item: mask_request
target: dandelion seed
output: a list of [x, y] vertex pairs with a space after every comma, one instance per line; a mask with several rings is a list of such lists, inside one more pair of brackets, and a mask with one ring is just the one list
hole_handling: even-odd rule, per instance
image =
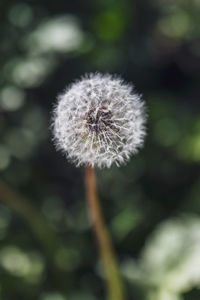
[[118, 77], [96, 73], [87, 75], [80, 80], [73, 84], [62, 94], [58, 97], [58, 101], [55, 107], [53, 118], [53, 128], [54, 140], [57, 148], [63, 151], [67, 157], [78, 165], [86, 165], [102, 167], [109, 167], [113, 164], [119, 165], [124, 163], [135, 153], [142, 147], [145, 135], [145, 128], [146, 116], [144, 107], [144, 103], [139, 95], [135, 93], [132, 86], [123, 82], [123, 80]]

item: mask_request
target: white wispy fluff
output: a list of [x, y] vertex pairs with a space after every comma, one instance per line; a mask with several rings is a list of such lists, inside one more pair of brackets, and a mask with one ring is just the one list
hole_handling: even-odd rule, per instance
[[142, 147], [145, 134], [145, 122], [146, 118], [144, 104], [139, 95], [134, 92], [133, 86], [125, 83], [118, 77], [96, 73], [84, 76], [81, 80], [74, 83], [59, 96], [54, 110], [53, 119], [53, 128], [54, 140], [57, 148], [62, 150], [67, 156], [67, 157], [78, 165], [88, 164], [92, 166], [105, 167], [109, 167], [114, 163], [118, 166], [128, 160], [132, 154], [137, 152], [140, 147]]
[[146, 241], [144, 247], [138, 260], [137, 261], [131, 258], [124, 262], [122, 268], [123, 273], [127, 279], [141, 287], [146, 286], [142, 289], [148, 294], [144, 299], [151, 300], [183, 300], [182, 294], [186, 293], [195, 288], [200, 288], [200, 219], [198, 215], [185, 214], [181, 216], [165, 221], [159, 225]]

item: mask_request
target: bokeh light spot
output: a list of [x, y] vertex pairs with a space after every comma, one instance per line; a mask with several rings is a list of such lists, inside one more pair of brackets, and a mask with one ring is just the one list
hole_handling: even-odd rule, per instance
[[9, 21], [14, 25], [20, 27], [25, 27], [30, 24], [33, 18], [33, 15], [31, 7], [26, 3], [18, 3], [11, 7], [11, 8], [8, 15]]
[[79, 264], [80, 260], [80, 256], [78, 252], [75, 248], [62, 248], [58, 250], [56, 257], [56, 261], [59, 267], [64, 270], [71, 271], [75, 269]]
[[5, 110], [10, 111], [14, 111], [20, 108], [24, 104], [25, 100], [25, 92], [21, 89], [17, 87], [13, 86], [7, 86], [3, 88], [0, 93], [0, 107]]
[[167, 36], [172, 37], [178, 38], [180, 37], [184, 37], [188, 35], [191, 29], [191, 24], [190, 19], [188, 14], [183, 11], [179, 11], [164, 18], [160, 20], [159, 25], [160, 32]]
[[122, 10], [107, 10], [100, 13], [95, 18], [94, 23], [94, 27], [98, 36], [103, 39], [106, 39], [111, 40], [119, 38], [122, 34], [125, 28], [125, 23], [124, 16], [122, 12]]
[[28, 253], [21, 251], [18, 247], [14, 246], [9, 246], [2, 248], [0, 252], [0, 263], [5, 270], [15, 276], [23, 277], [27, 280], [29, 281], [33, 281], [37, 280], [38, 276], [40, 276], [44, 269], [44, 264], [42, 259], [38, 254], [34, 253]]
[[24, 43], [30, 53], [35, 54], [39, 54], [49, 52], [59, 52], [63, 53], [75, 50], [81, 45], [83, 38], [83, 34], [77, 21], [77, 19], [71, 16], [62, 16], [45, 21], [38, 26], [38, 28], [28, 35], [25, 40]]

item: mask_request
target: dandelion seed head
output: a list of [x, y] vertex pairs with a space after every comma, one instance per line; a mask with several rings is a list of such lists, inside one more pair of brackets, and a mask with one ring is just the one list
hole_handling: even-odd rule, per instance
[[53, 119], [53, 130], [54, 140], [57, 148], [63, 151], [69, 159], [76, 163], [77, 166], [88, 164], [93, 167], [109, 167], [113, 164], [119, 165], [124, 163], [135, 153], [142, 147], [145, 135], [145, 129], [146, 115], [144, 107], [144, 103], [139, 95], [134, 92], [133, 86], [125, 83], [121, 78], [115, 76], [97, 74], [89, 74], [85, 76], [80, 80], [74, 83], [59, 96], [54, 110]]

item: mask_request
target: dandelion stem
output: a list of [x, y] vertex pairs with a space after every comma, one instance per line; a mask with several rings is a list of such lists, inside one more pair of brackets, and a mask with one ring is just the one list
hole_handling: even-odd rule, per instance
[[120, 277], [118, 264], [110, 238], [103, 219], [97, 193], [96, 181], [95, 170], [89, 166], [85, 166], [85, 181], [86, 193], [91, 220], [93, 225], [98, 245], [103, 265], [105, 274], [105, 278], [107, 286], [107, 300], [124, 300], [123, 288]]

